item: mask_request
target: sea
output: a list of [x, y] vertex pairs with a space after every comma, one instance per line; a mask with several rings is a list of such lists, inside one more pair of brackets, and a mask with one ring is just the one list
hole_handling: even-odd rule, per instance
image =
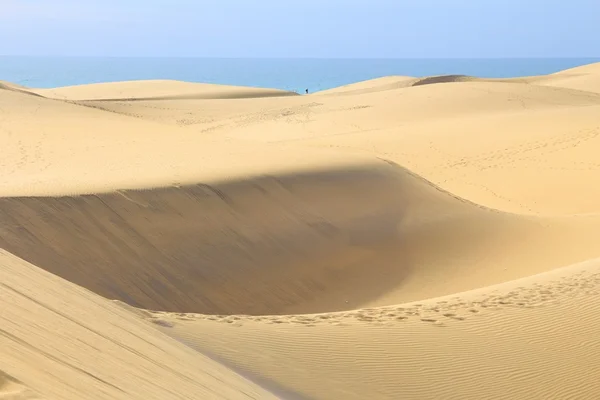
[[103, 57], [42, 57], [0, 56], [0, 79], [32, 88], [47, 88], [94, 83], [131, 80], [165, 79], [244, 86], [274, 88], [304, 93], [306, 89], [313, 92], [384, 76], [395, 75], [419, 77], [437, 75], [455, 74], [494, 78], [525, 76], [547, 74], [590, 63], [600, 62], [600, 58], [508, 58], [486, 59], [292, 59], [194, 58], [125, 58]]

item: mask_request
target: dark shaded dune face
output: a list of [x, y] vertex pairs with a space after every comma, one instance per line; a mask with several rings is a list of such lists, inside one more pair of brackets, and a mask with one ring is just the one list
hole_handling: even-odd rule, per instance
[[[402, 303], [450, 294], [513, 279], [597, 256], [597, 223], [583, 226], [513, 215], [490, 210], [456, 197], [395, 164], [379, 161], [366, 165], [289, 174], [249, 177], [235, 181], [70, 197], [17, 197], [0, 199], [0, 247], [48, 271], [108, 298], [146, 309], [211, 314], [300, 314], [329, 312]], [[572, 249], [568, 254], [561, 250], [565, 245]]]
[[467, 206], [395, 166], [381, 163], [381, 166], [332, 171], [319, 171], [287, 176], [267, 176], [227, 183], [68, 197], [0, 198], [0, 246], [40, 267], [111, 299], [118, 299], [135, 306], [158, 310], [220, 314], [277, 314], [292, 310], [305, 313], [349, 309], [354, 304], [366, 302], [397, 286], [410, 270], [403, 262], [404, 252], [399, 246], [399, 227], [407, 215], [416, 216], [434, 209], [450, 210]]
[[416, 81], [410, 86], [419, 86], [433, 84], [459, 82], [474, 79], [470, 77], [465, 75], [443, 75], [441, 76], [435, 76], [423, 78]]

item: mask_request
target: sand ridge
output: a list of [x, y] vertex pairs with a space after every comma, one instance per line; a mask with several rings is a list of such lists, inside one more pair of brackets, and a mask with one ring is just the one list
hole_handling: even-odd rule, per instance
[[0, 197], [0, 318], [5, 335], [0, 335], [0, 394], [49, 398], [248, 398], [501, 399], [594, 398], [599, 389], [597, 311], [600, 220], [597, 155], [600, 148], [600, 95], [594, 86], [600, 74], [597, 64], [545, 76], [495, 80], [455, 75], [423, 78], [387, 77], [300, 97], [279, 91], [166, 81], [140, 81], [40, 90], [5, 84], [0, 88]]
[[179, 99], [227, 99], [273, 97], [296, 96], [297, 93], [282, 90], [244, 87], [165, 80], [155, 80], [147, 81], [141, 80], [139, 81], [113, 82], [92, 84], [50, 89], [35, 89], [31, 92], [51, 98], [75, 101], [93, 100], [100, 101], [115, 101], [119, 100], [126, 101]]

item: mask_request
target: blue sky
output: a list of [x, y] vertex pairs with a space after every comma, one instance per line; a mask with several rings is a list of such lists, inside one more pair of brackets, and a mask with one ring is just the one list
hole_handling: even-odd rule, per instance
[[255, 0], [0, 0], [0, 55], [150, 56], [253, 57], [385, 58], [474, 57], [600, 57], [600, 0]]

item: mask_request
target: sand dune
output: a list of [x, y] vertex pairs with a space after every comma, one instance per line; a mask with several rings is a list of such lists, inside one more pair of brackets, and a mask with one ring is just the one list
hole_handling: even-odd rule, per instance
[[600, 218], [542, 219], [520, 217], [488, 210], [458, 199], [396, 166], [381, 161], [376, 165], [290, 175], [275, 175], [182, 187], [53, 198], [0, 198], [0, 224], [6, 228], [0, 246], [49, 271], [111, 299], [117, 299], [140, 307], [169, 311], [220, 314], [271, 314], [323, 312], [386, 305], [470, 289], [587, 259], [597, 254], [597, 236], [600, 232]]
[[403, 88], [412, 86], [414, 82], [418, 81], [417, 78], [405, 76], [387, 76], [369, 80], [320, 91], [314, 93], [313, 96], [328, 95], [334, 95], [361, 94], [387, 90]]
[[[232, 148], [229, 141], [209, 134], [215, 131], [210, 125], [205, 132], [178, 126], [165, 128], [165, 124], [73, 103], [27, 95], [11, 91], [0, 91], [0, 106], [4, 111], [0, 138], [6, 149], [0, 162], [3, 173], [0, 177], [0, 196], [28, 196], [94, 193], [118, 190], [169, 186], [175, 184], [197, 183], [204, 179], [219, 180], [233, 176], [258, 174], [268, 170], [273, 172], [310, 170], [315, 166], [335, 167], [365, 161], [366, 157], [353, 157], [326, 150], [299, 152], [285, 146], [272, 147], [246, 139], [241, 147]], [[278, 104], [280, 100], [271, 99], [271, 105]], [[160, 158], [156, 154], [160, 148]]]
[[[325, 131], [328, 121], [314, 119], [302, 127], [282, 122], [278, 123], [273, 132], [287, 132], [288, 139], [263, 130], [248, 128], [252, 134], [266, 141], [299, 141], [303, 146], [334, 148], [341, 151], [375, 155], [393, 160], [433, 182], [458, 195], [487, 206], [513, 212], [532, 214], [565, 214], [599, 212], [600, 193], [590, 182], [596, 179], [598, 172], [596, 150], [600, 144], [598, 121], [600, 106], [576, 107], [547, 104], [532, 107], [533, 109], [515, 107], [504, 112], [482, 111], [471, 116], [463, 114], [426, 118], [426, 110], [418, 120], [414, 114], [410, 116], [413, 120], [398, 120], [395, 115], [384, 113], [379, 119], [374, 111], [369, 115], [369, 110], [361, 110], [362, 120], [357, 115], [338, 123], [340, 134]], [[227, 137], [234, 139], [242, 137], [241, 130], [231, 130]], [[490, 141], [484, 132], [494, 135], [494, 139]], [[305, 127], [308, 133], [301, 137], [301, 132]]]
[[494, 81], [512, 82], [516, 82], [541, 86], [546, 86], [585, 91], [589, 92], [600, 93], [600, 63], [594, 63], [557, 72], [552, 74], [545, 75], [511, 78], [499, 79]]
[[600, 192], [588, 183], [596, 178], [598, 169], [596, 150], [600, 144], [598, 134], [599, 97], [593, 93], [515, 83], [461, 82], [430, 85], [351, 96], [337, 97], [328, 103], [324, 100], [303, 109], [297, 108], [286, 117], [272, 117], [269, 121], [257, 123], [234, 121], [216, 131], [234, 141], [250, 138], [271, 144], [284, 144], [299, 147], [334, 149], [338, 152], [382, 157], [397, 162], [436, 184], [460, 196], [490, 207], [513, 212], [533, 214], [562, 214], [599, 212]]
[[483, 82], [517, 82], [518, 77], [515, 80], [489, 79], [478, 78], [464, 75], [440, 75], [421, 78], [404, 76], [388, 76], [355, 83], [317, 92], [313, 95], [355, 95], [397, 89], [443, 83], [470, 82], [472, 81]]
[[322, 399], [477, 399], [595, 399], [600, 389], [598, 355], [600, 341], [594, 333], [599, 327], [600, 262], [593, 261], [487, 289], [408, 304], [343, 313], [277, 317], [211, 316], [154, 313], [150, 320], [170, 327], [163, 330], [194, 348], [212, 353], [249, 371], [260, 373], [307, 398]]
[[592, 64], [570, 69], [551, 75], [544, 79], [536, 83], [544, 85], [560, 87], [600, 93], [600, 65], [596, 64]]
[[459, 76], [382, 78], [305, 96], [288, 96], [288, 92], [164, 81], [128, 82], [39, 90], [4, 84], [0, 89], [0, 249], [1, 277], [0, 324], [7, 335], [0, 335], [0, 398], [35, 396], [42, 398], [202, 398], [381, 399], [544, 399], [595, 398], [600, 380], [598, 344], [591, 332], [596, 330], [600, 213], [599, 167], [600, 95], [594, 88], [600, 74], [597, 64], [546, 76], [496, 80]]
[[600, 93], [600, 66], [596, 63], [573, 68], [547, 75], [509, 78], [481, 78], [463, 75], [444, 75], [421, 78], [404, 76], [388, 76], [347, 85], [318, 92], [314, 95], [355, 95], [381, 91], [426, 85], [445, 83], [468, 82], [513, 83], [531, 84], [541, 86], [549, 86], [591, 92]]
[[48, 89], [36, 89], [31, 91], [46, 97], [67, 100], [125, 100], [129, 101], [142, 100], [181, 99], [226, 99], [272, 97], [295, 96], [297, 93], [282, 90], [244, 87], [163, 80], [142, 81], [136, 81], [103, 83]]

